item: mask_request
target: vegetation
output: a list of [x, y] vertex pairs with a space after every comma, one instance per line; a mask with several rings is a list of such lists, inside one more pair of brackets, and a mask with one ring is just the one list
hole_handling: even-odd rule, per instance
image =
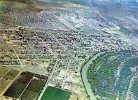
[[29, 82], [32, 78], [34, 74], [28, 72], [25, 72], [21, 73], [21, 75], [17, 78], [16, 82], [15, 80], [14, 82], [10, 87], [5, 93], [4, 95], [7, 96], [15, 98], [18, 98], [21, 94]]
[[[129, 89], [129, 84], [132, 77], [134, 75], [130, 69], [130, 68], [134, 67], [138, 65], [138, 55], [134, 54], [131, 52], [118, 52], [114, 53], [111, 53], [105, 54], [99, 57], [91, 63], [89, 68], [87, 72], [87, 77], [89, 82], [91, 86], [91, 88], [95, 95], [99, 95], [101, 98], [106, 96], [107, 100], [115, 100], [115, 99], [118, 95], [118, 93], [122, 96], [118, 98], [123, 98], [127, 95], [124, 94], [127, 93], [128, 87]], [[137, 91], [137, 85], [134, 84], [132, 92], [134, 92], [134, 93], [136, 97]], [[117, 74], [120, 69], [119, 75]], [[118, 80], [117, 78], [118, 76]]]
[[2, 78], [6, 73], [9, 69], [4, 67], [0, 67], [0, 78]]
[[42, 89], [42, 88], [44, 85], [46, 80], [36, 79], [34, 78], [30, 83], [27, 88], [23, 93], [20, 99], [23, 100], [36, 100], [37, 97]]
[[19, 72], [20, 71], [14, 70], [13, 69], [11, 70], [6, 74], [5, 78], [12, 79], [14, 79], [17, 75]]
[[69, 100], [71, 93], [57, 88], [51, 87], [49, 86], [46, 90], [44, 94], [43, 95], [41, 100]]

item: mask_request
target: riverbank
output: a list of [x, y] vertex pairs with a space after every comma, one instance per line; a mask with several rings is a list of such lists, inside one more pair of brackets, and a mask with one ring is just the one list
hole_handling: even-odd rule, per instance
[[81, 73], [81, 77], [84, 85], [89, 98], [89, 100], [96, 100], [96, 97], [95, 97], [93, 92], [92, 91], [91, 86], [88, 81], [87, 76], [87, 71], [89, 67], [89, 66], [93, 61], [94, 60], [99, 56], [102, 54], [104, 54], [104, 52], [99, 52], [101, 53], [98, 53], [89, 59], [87, 60], [89, 61], [85, 61], [87, 62], [83, 65], [80, 73]]

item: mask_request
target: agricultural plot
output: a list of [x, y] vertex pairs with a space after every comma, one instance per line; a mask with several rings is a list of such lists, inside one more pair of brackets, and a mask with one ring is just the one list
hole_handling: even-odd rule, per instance
[[0, 95], [4, 95], [3, 94], [5, 91], [10, 85], [14, 80], [19, 73], [19, 72], [15, 70], [2, 67], [0, 67]]
[[4, 67], [0, 67], [0, 79], [7, 73], [9, 69]]
[[49, 86], [46, 90], [41, 99], [42, 100], [69, 100], [71, 93], [68, 92], [57, 88], [51, 87]]
[[30, 83], [26, 89], [23, 93], [20, 98], [22, 100], [36, 100], [45, 83], [47, 79], [48, 78], [43, 76], [37, 75], [35, 75], [32, 79]]
[[21, 74], [15, 81], [7, 91], [6, 91], [4, 95], [7, 96], [15, 98], [18, 98], [24, 90], [25, 88], [28, 84], [34, 75], [34, 74], [26, 72], [25, 72], [21, 73]]
[[9, 71], [4, 77], [4, 78], [9, 79], [13, 79], [18, 75], [19, 71], [15, 70], [14, 71], [13, 69]]
[[[16, 99], [27, 100], [36, 100], [45, 83], [47, 81], [47, 77], [38, 75], [33, 73], [27, 72], [22, 72], [14, 82], [4, 94], [4, 96], [11, 97]], [[11, 73], [10, 73], [13, 77], [15, 75]]]
[[90, 64], [89, 68], [87, 72], [87, 77], [90, 84], [93, 92], [95, 95], [99, 95], [99, 99], [103, 99], [103, 97], [107, 99], [105, 100], [114, 100], [117, 98], [119, 98], [119, 100], [123, 100], [126, 98], [127, 94], [127, 93], [131, 92], [132, 93], [132, 97], [130, 98], [138, 98], [138, 89], [136, 83], [137, 77], [138, 77], [136, 73], [138, 73], [137, 67], [138, 65], [138, 52], [127, 52], [127, 51], [125, 52], [107, 53], [98, 58]]

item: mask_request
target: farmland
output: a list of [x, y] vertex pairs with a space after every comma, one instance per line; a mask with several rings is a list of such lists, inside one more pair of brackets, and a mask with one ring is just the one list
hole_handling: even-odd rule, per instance
[[70, 93], [60, 89], [52, 87], [48, 87], [43, 95], [41, 100], [69, 100], [70, 96]]
[[2, 96], [5, 91], [10, 85], [14, 80], [19, 73], [18, 71], [12, 69], [1, 67], [0, 68], [0, 96], [1, 94]]
[[[32, 73], [28, 72], [22, 72], [13, 83], [4, 94], [4, 96], [12, 97], [12, 98], [24, 100], [36, 100], [45, 83], [47, 81], [47, 77]], [[14, 76], [15, 72], [14, 74], [9, 73], [12, 75], [10, 76]]]

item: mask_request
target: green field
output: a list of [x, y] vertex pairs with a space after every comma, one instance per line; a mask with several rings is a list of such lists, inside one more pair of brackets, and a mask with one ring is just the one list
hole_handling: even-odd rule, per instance
[[[18, 76], [18, 77], [8, 89], [4, 94], [4, 96], [13, 97], [13, 98], [17, 98], [21, 95], [25, 88], [28, 84], [34, 75], [33, 73], [27, 72], [23, 72], [19, 75], [21, 76]], [[13, 74], [10, 75], [15, 76]]]
[[0, 67], [0, 94], [3, 95], [3, 91], [9, 86], [16, 77], [17, 76], [19, 72], [15, 70], [6, 68], [7, 67]]
[[0, 78], [1, 78], [7, 73], [9, 69], [4, 67], [0, 67]]
[[38, 78], [33, 78], [28, 86], [26, 90], [25, 90], [20, 98], [22, 100], [36, 100], [38, 95], [39, 95], [39, 94], [47, 79], [41, 79], [37, 77]]
[[41, 99], [42, 100], [69, 100], [71, 93], [65, 91], [57, 88], [51, 87], [49, 86], [46, 90]]
[[19, 71], [11, 69], [5, 76], [5, 78], [10, 79], [14, 79], [19, 73]]

